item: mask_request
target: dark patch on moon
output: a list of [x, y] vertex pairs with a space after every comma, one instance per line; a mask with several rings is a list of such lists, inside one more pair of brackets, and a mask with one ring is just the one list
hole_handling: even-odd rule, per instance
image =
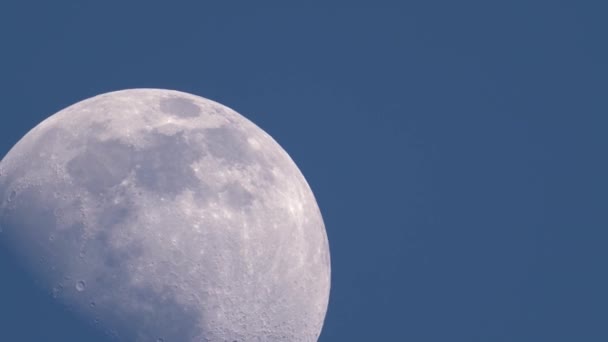
[[74, 158], [67, 163], [67, 171], [75, 183], [83, 187], [89, 192], [95, 195], [106, 195], [116, 190], [115, 186], [121, 183], [134, 170], [138, 186], [168, 196], [174, 196], [187, 189], [194, 191], [199, 199], [203, 198], [208, 189], [199, 181], [190, 165], [202, 157], [204, 151], [198, 146], [194, 146], [185, 139], [183, 132], [170, 136], [155, 132], [150, 132], [151, 143], [142, 150], [137, 150], [116, 140], [102, 141], [89, 141], [85, 151]]
[[67, 169], [68, 173], [77, 184], [83, 187], [91, 193], [96, 194], [106, 193], [113, 187], [117, 185], [126, 178], [133, 167], [133, 149], [117, 140], [109, 140], [107, 141], [91, 141], [87, 144], [85, 152], [78, 155], [67, 163]]
[[166, 195], [176, 195], [180, 193], [184, 190], [189, 189], [198, 193], [204, 192], [204, 184], [200, 182], [190, 165], [200, 158], [203, 153], [199, 148], [188, 143], [184, 137], [184, 132], [170, 136], [154, 132], [151, 135], [153, 143], [144, 149], [135, 153], [135, 159], [138, 166], [135, 171], [136, 177], [138, 184], [147, 189], [153, 191]]
[[184, 118], [191, 118], [198, 117], [201, 113], [201, 108], [189, 99], [181, 97], [172, 97], [170, 98], [162, 99], [160, 102], [160, 108], [163, 112], [177, 117]]
[[246, 136], [235, 128], [226, 125], [221, 127], [206, 129], [204, 131], [205, 141], [210, 154], [217, 158], [224, 160], [229, 163], [234, 164], [245, 164], [251, 162], [252, 156], [252, 152], [248, 142]]
[[241, 209], [245, 208], [249, 206], [253, 203], [254, 199], [254, 195], [243, 187], [240, 183], [231, 183], [224, 186], [222, 191], [224, 194], [228, 205], [235, 209]]
[[94, 122], [90, 124], [88, 130], [87, 135], [92, 136], [96, 136], [101, 133], [107, 131], [110, 126], [110, 120], [105, 120], [98, 122]]
[[98, 216], [97, 224], [104, 229], [109, 229], [117, 226], [127, 221], [134, 213], [136, 206], [132, 203], [124, 200], [117, 203], [112, 203], [108, 204], [102, 208], [101, 212]]

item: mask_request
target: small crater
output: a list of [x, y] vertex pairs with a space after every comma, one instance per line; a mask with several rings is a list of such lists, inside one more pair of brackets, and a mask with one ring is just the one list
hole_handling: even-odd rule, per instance
[[160, 110], [168, 114], [183, 118], [192, 118], [200, 116], [201, 111], [200, 107], [195, 104], [190, 100], [185, 98], [179, 97], [171, 97], [173, 98], [164, 99], [160, 101]]
[[76, 283], [75, 287], [78, 292], [82, 292], [84, 291], [86, 287], [86, 283], [85, 282], [81, 280]]
[[16, 196], [16, 190], [15, 192], [14, 190], [10, 192], [8, 200], [9, 202], [14, 200]]

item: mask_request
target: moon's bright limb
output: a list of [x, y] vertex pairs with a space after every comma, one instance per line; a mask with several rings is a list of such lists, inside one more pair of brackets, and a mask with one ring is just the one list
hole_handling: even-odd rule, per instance
[[212, 101], [183, 92], [155, 89], [133, 89], [104, 94], [82, 101], [55, 114], [33, 129], [13, 147], [0, 164], [0, 239], [5, 247], [24, 261], [27, 269], [56, 299], [122, 341], [317, 341], [326, 314], [330, 285], [329, 250], [323, 221], [314, 197], [306, 181], [290, 157], [269, 135], [233, 110]]

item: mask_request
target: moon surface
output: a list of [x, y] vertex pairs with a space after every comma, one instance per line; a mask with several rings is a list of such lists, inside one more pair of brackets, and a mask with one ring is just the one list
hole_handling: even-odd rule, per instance
[[157, 89], [130, 89], [95, 96], [66, 108], [48, 118], [25, 135], [0, 162], [0, 245], [20, 260], [39, 286], [84, 320], [118, 341], [317, 341], [325, 318], [330, 290], [330, 264], [328, 242], [322, 217], [311, 189], [292, 159], [267, 133], [230, 108], [198, 96], [176, 91]]

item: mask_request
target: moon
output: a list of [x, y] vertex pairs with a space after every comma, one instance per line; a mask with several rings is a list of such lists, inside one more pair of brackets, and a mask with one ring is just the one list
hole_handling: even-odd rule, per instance
[[294, 162], [273, 138], [246, 118], [226, 106], [192, 94], [165, 89], [129, 89], [99, 95], [74, 104], [49, 117], [25, 135], [0, 162], [0, 244], [18, 258], [40, 287], [83, 319], [117, 341], [317, 341], [326, 315], [330, 286], [330, 257], [326, 231], [320, 211], [310, 187]]

